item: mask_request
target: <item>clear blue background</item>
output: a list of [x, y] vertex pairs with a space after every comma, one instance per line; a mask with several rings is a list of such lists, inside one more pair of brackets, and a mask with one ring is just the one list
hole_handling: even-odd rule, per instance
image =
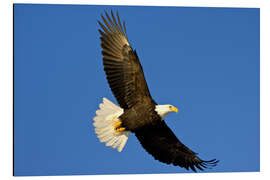
[[158, 162], [143, 149], [133, 134], [129, 138], [125, 148], [121, 153], [107, 147], [97, 139], [92, 124], [94, 115], [104, 96], [116, 103], [107, 83], [103, 69], [97, 20], [101, 19], [100, 14], [107, 10], [118, 10], [121, 19], [126, 21], [129, 40], [139, 55], [152, 96], [160, 104], [172, 104], [180, 109], [180, 113], [167, 115], [166, 122], [180, 140], [194, 151], [203, 159], [217, 158], [221, 161], [216, 167], [205, 172], [260, 171], [259, 160], [259, 22], [260, 10], [253, 8], [198, 8], [176, 7], [144, 7], [65, 5], [37, 5], [15, 4], [14, 9], [14, 74], [15, 82], [14, 121], [15, 159], [14, 170], [16, 176], [25, 175], [113, 174], [132, 173], [167, 173], [188, 172], [184, 169]]

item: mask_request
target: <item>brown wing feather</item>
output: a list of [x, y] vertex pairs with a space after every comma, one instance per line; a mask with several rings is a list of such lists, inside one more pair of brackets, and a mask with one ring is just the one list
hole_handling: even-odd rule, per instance
[[178, 140], [178, 139], [166, 124], [163, 120], [158, 124], [154, 125], [145, 127], [135, 132], [136, 137], [137, 137], [141, 144], [148, 153], [152, 155], [155, 159], [165, 163], [186, 168], [187, 170], [190, 168], [196, 172], [196, 168], [202, 170], [205, 168], [210, 168], [216, 165], [218, 161], [214, 159], [209, 161], [205, 161], [196, 156], [196, 154]]
[[126, 29], [124, 24], [122, 28], [122, 26], [117, 12], [117, 21], [112, 12], [111, 13], [112, 20], [106, 12], [107, 21], [103, 15], [101, 15], [105, 25], [98, 21], [99, 24], [103, 30], [99, 30], [101, 37], [101, 42], [104, 68], [108, 82], [112, 91], [121, 107], [125, 109], [131, 108], [133, 106], [138, 102], [143, 101], [143, 98], [150, 98], [152, 99], [145, 80], [142, 68], [137, 55], [135, 51], [131, 47], [127, 39], [126, 34]]

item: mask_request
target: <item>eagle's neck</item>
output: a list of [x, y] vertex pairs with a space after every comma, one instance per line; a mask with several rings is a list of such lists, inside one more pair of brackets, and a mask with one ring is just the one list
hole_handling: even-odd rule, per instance
[[172, 112], [170, 108], [168, 107], [171, 105], [156, 105], [155, 110], [159, 115], [163, 121], [165, 117], [168, 113]]

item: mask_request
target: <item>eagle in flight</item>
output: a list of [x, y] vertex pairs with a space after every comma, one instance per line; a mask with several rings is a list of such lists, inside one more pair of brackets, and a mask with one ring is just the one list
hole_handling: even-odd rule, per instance
[[105, 14], [106, 18], [101, 14], [104, 24], [98, 21], [101, 29], [98, 30], [101, 35], [101, 43], [104, 69], [108, 83], [120, 107], [105, 98], [99, 107], [94, 118], [95, 131], [100, 141], [106, 143], [106, 146], [111, 146], [121, 152], [126, 143], [130, 133], [135, 133], [143, 148], [156, 159], [164, 163], [171, 164], [182, 167], [188, 170], [190, 169], [196, 172], [196, 168], [200, 170], [216, 166], [219, 160], [213, 159], [208, 161], [200, 159], [197, 154], [181, 143], [165, 122], [164, 119], [167, 114], [173, 112], [178, 112], [178, 109], [172, 105], [158, 105], [153, 99], [149, 91], [139, 59], [135, 50], [133, 50], [128, 40], [126, 31], [125, 22], [121, 23], [119, 16], [117, 11], [116, 18], [111, 10], [111, 18], [106, 11]]

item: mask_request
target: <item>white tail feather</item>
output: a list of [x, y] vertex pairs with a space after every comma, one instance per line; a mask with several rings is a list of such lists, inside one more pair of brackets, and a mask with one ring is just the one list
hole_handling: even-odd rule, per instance
[[94, 121], [93, 125], [95, 126], [95, 131], [100, 141], [101, 142], [105, 142], [106, 146], [110, 146], [113, 148], [117, 148], [118, 151], [121, 152], [125, 145], [127, 141], [130, 131], [124, 131], [119, 133], [115, 133], [114, 124], [120, 119], [118, 118], [122, 113], [123, 115], [123, 109], [113, 103], [107, 99], [103, 97], [103, 101], [104, 102], [99, 105], [100, 109], [96, 111], [96, 116], [94, 117]]

